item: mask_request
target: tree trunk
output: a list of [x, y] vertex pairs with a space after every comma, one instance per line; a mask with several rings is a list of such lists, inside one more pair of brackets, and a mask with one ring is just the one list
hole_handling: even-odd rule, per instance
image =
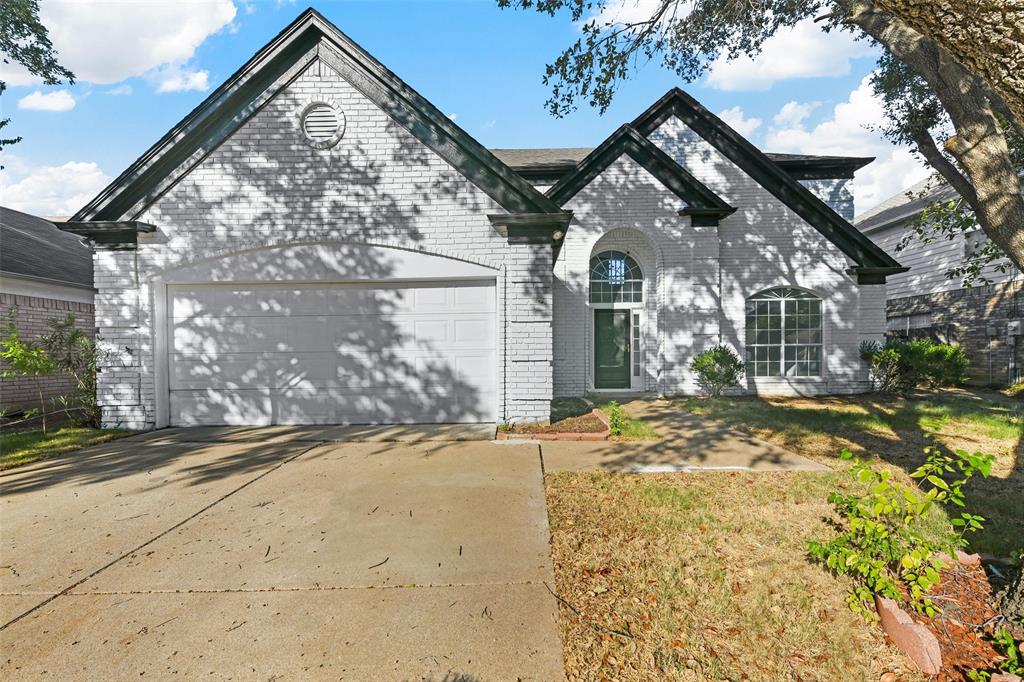
[[1021, 566], [1015, 578], [1008, 587], [1000, 596], [1000, 609], [1004, 616], [1019, 626], [1024, 627], [1024, 566]]
[[1019, 125], [1024, 127], [1024, 0], [876, 0], [877, 7], [899, 18], [910, 27], [932, 40], [952, 55], [970, 71], [984, 79], [1006, 104]]
[[[957, 134], [943, 145], [970, 178], [977, 200], [965, 197], [988, 237], [1001, 248], [1018, 268], [1024, 270], [1024, 199], [1018, 174], [1012, 162], [1007, 141], [994, 114], [984, 82], [965, 68], [949, 52], [896, 17], [880, 10], [874, 2], [866, 0], [839, 3], [847, 12], [844, 21], [859, 27], [907, 64], [932, 87], [952, 122]], [[938, 171], [946, 178], [945, 169], [939, 166]], [[947, 178], [953, 186], [957, 178]]]

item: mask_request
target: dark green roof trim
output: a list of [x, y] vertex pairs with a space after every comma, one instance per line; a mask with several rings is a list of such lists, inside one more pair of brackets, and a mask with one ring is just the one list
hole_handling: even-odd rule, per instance
[[559, 211], [555, 213], [529, 214], [498, 214], [488, 215], [488, 219], [499, 233], [506, 237], [510, 244], [525, 243], [555, 243], [561, 241], [572, 218], [572, 211]]
[[873, 273], [905, 271], [902, 266], [774, 162], [719, 118], [682, 90], [674, 87], [631, 124], [644, 136], [648, 136], [664, 122], [675, 116], [719, 151], [834, 244], [861, 268], [870, 268]]
[[792, 177], [798, 180], [821, 179], [854, 179], [856, 171], [874, 161], [876, 157], [838, 157], [834, 160], [825, 158], [795, 159], [770, 158], [777, 165], [784, 170]]
[[687, 204], [688, 208], [700, 212], [701, 216], [718, 220], [734, 212], [735, 208], [728, 204], [660, 149], [631, 126], [623, 125], [579, 163], [576, 169], [547, 191], [547, 195], [560, 205], [564, 204], [598, 176], [623, 154], [627, 155], [644, 168]]
[[418, 139], [439, 154], [504, 209], [513, 212], [557, 213], [558, 207], [507, 166], [313, 9], [306, 10], [134, 163], [75, 216], [73, 220], [114, 220], [139, 214], [243, 124], [316, 58], [336, 69]]
[[113, 249], [136, 249], [138, 233], [152, 233], [157, 230], [154, 225], [140, 221], [94, 221], [82, 222], [70, 221], [62, 223], [53, 223], [60, 229], [75, 235], [87, 238], [98, 247], [103, 247]]
[[853, 267], [847, 270], [847, 273], [856, 277], [858, 284], [866, 285], [885, 284], [887, 276], [909, 271], [910, 267], [880, 268]]

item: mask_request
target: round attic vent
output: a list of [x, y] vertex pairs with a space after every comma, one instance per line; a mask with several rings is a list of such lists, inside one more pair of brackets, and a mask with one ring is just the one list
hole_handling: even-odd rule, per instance
[[309, 143], [316, 148], [322, 149], [330, 147], [339, 141], [344, 131], [344, 117], [342, 113], [332, 106], [322, 102], [317, 102], [306, 107], [301, 116], [301, 124], [302, 130]]

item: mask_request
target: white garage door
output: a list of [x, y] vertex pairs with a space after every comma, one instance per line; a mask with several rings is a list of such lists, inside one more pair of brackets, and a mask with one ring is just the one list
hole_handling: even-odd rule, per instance
[[496, 351], [495, 288], [492, 280], [434, 283], [300, 284], [296, 283], [185, 285], [168, 286], [170, 424], [178, 425], [227, 424], [329, 424], [490, 422], [496, 419]]

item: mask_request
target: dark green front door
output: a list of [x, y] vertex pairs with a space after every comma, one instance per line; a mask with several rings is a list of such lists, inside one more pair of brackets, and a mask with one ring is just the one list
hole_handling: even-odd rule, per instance
[[594, 348], [595, 370], [595, 389], [630, 389], [630, 311], [594, 310]]

